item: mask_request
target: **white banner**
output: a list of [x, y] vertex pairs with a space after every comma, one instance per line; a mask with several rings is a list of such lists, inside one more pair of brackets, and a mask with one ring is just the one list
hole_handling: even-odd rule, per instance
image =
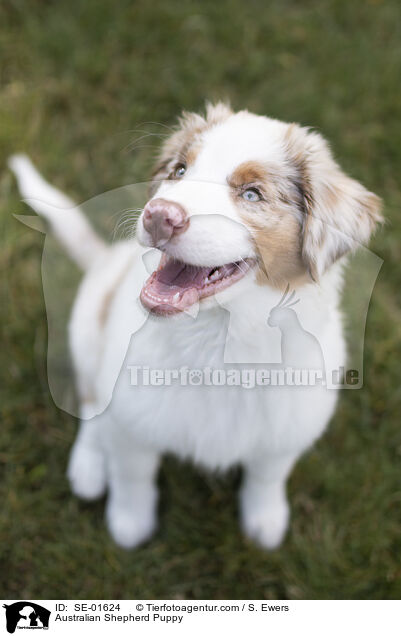
[[44, 632], [51, 634], [102, 634], [109, 635], [129, 633], [155, 635], [172, 633], [198, 635], [221, 633], [233, 630], [237, 633], [241, 630], [254, 636], [270, 634], [277, 636], [284, 635], [331, 636], [359, 634], [377, 636], [383, 632], [388, 636], [401, 633], [401, 601], [256, 601], [245, 600], [207, 601], [149, 601], [145, 600], [119, 601], [54, 601], [7, 600], [1, 602], [0, 634], [22, 634], [21, 630]]

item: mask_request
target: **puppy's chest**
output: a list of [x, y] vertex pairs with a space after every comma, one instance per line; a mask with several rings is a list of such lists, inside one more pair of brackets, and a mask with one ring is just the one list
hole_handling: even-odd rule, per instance
[[[329, 395], [315, 394], [313, 401], [307, 387], [246, 386], [245, 372], [258, 370], [258, 364], [242, 359], [225, 362], [227, 338], [229, 332], [232, 343], [246, 346], [249, 328], [244, 331], [230, 328], [230, 314], [222, 309], [198, 314], [197, 320], [185, 315], [178, 320], [162, 320], [150, 317], [141, 329], [133, 335], [114, 390], [111, 406], [114, 422], [123, 429], [126, 439], [152, 447], [161, 452], [171, 452], [193, 460], [211, 468], [227, 467], [264, 448], [276, 452], [284, 452], [294, 444], [304, 446], [315, 437], [324, 419]], [[257, 343], [269, 334], [279, 338], [278, 330], [260, 331], [253, 329], [249, 341]], [[228, 374], [234, 370], [239, 372], [234, 383], [228, 382]], [[217, 374], [207, 381], [207, 371]], [[201, 380], [197, 379], [196, 373], [201, 374]]]
[[199, 314], [196, 320], [188, 316], [181, 317], [179, 321], [161, 321], [150, 317], [145, 325], [133, 336], [114, 392], [112, 407], [118, 421], [136, 437], [165, 451], [175, 452], [183, 456], [190, 456], [205, 464], [218, 465], [235, 462], [255, 438], [251, 431], [259, 426], [262, 418], [266, 419], [266, 409], [259, 408], [261, 401], [261, 391], [241, 387], [241, 365], [226, 364], [224, 358], [229, 320], [229, 314], [220, 308], [203, 316]]

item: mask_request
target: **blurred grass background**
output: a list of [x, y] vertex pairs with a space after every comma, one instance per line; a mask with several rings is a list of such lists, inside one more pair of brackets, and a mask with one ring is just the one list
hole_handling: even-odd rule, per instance
[[[0, 401], [0, 596], [6, 598], [279, 598], [283, 599], [334, 598], [400, 598], [401, 589], [401, 472], [400, 387], [401, 319], [400, 295], [401, 53], [401, 6], [398, 0], [343, 1], [247, 0], [161, 1], [51, 0], [3, 0], [0, 6], [0, 224], [1, 300]], [[367, 323], [364, 390], [344, 392], [328, 433], [299, 464], [289, 482], [293, 519], [287, 540], [279, 551], [268, 555], [247, 542], [238, 531], [235, 493], [239, 477], [236, 471], [222, 478], [205, 475], [170, 458], [164, 462], [160, 477], [162, 494], [160, 528], [153, 542], [129, 554], [112, 545], [103, 522], [103, 502], [87, 505], [71, 496], [64, 474], [77, 422], [54, 407], [48, 392], [45, 362], [47, 335], [40, 271], [43, 236], [17, 223], [11, 212], [25, 213], [5, 161], [15, 151], [28, 152], [49, 180], [80, 201], [120, 185], [146, 180], [158, 139], [152, 136], [129, 147], [142, 134], [134, 131], [146, 121], [171, 125], [182, 108], [199, 110], [207, 99], [229, 99], [233, 106], [317, 127], [330, 141], [343, 168], [385, 199], [385, 214], [390, 221], [371, 246], [385, 261], [374, 292]]]

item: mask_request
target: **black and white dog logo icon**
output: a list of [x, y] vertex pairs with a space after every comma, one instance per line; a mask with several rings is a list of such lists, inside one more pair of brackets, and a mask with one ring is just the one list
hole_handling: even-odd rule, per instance
[[10, 605], [4, 604], [3, 606], [6, 611], [6, 623], [7, 631], [12, 634], [15, 632], [16, 628], [23, 629], [48, 629], [49, 619], [51, 612], [45, 608], [35, 603], [28, 601], [21, 601]]

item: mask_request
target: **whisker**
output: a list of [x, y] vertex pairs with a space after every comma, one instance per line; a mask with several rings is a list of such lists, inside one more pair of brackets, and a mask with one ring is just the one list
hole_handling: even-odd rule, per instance
[[244, 258], [240, 257], [239, 260], [240, 261], [246, 266], [244, 271], [241, 267], [238, 261], [233, 264], [244, 274], [246, 274], [248, 270], [248, 266]]
[[244, 274], [246, 273], [246, 270], [243, 269], [238, 262], [236, 262], [234, 263], [237, 268]]
[[[153, 133], [147, 133], [142, 135], [138, 138], [128, 143], [122, 150], [124, 152], [128, 152], [132, 151], [138, 147], [138, 145], [141, 141], [150, 137], [157, 137], [159, 136]], [[152, 147], [154, 146], [150, 146], [148, 147]]]
[[[118, 235], [122, 238], [131, 238], [135, 230], [136, 221], [141, 213], [143, 212], [143, 208], [138, 208], [134, 209], [129, 209], [124, 212], [121, 217], [116, 224], [113, 234], [113, 240], [115, 240]], [[128, 230], [128, 232], [125, 231]]]
[[141, 124], [142, 125], [155, 125], [163, 127], [167, 129], [172, 132], [175, 130], [174, 127], [170, 126], [160, 122], [150, 121], [146, 121]]
[[123, 135], [127, 135], [137, 133], [147, 133], [152, 134], [158, 136], [166, 137], [170, 136], [168, 133], [160, 132], [159, 133], [148, 130], [141, 128], [134, 128], [132, 129], [128, 129], [114, 133], [114, 136]]

